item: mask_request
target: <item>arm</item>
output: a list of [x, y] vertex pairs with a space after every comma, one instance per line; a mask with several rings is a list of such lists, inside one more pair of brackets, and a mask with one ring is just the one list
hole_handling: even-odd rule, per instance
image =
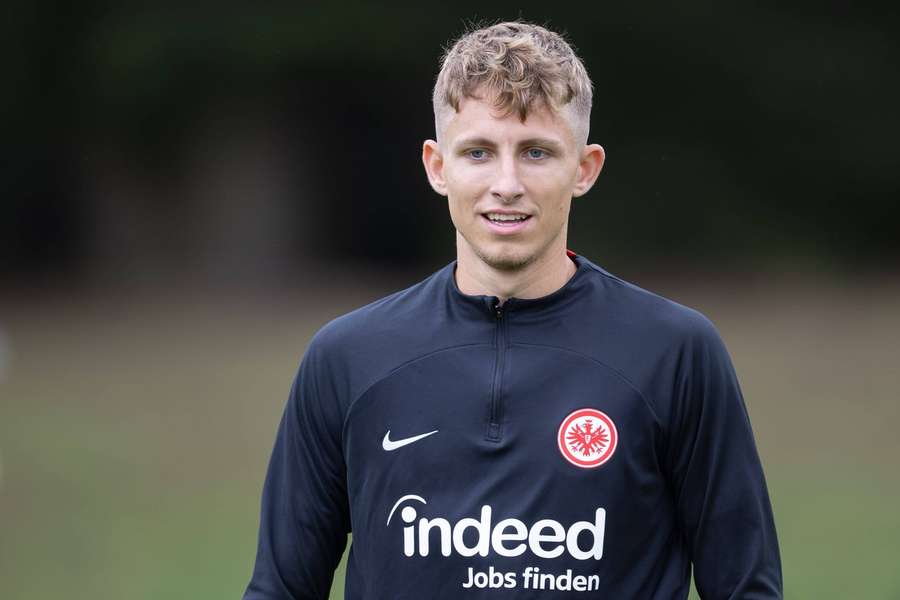
[[307, 600], [328, 598], [333, 575], [346, 545], [350, 524], [341, 441], [342, 414], [325, 363], [314, 339], [306, 353], [291, 391], [278, 431], [263, 490], [257, 556], [253, 573], [243, 600]]
[[682, 351], [680, 374], [676, 396], [679, 400], [674, 415], [673, 432], [668, 453], [677, 509], [694, 568], [694, 577], [699, 594], [704, 600], [751, 599], [757, 600], [782, 598], [782, 574], [774, 522], [765, 481], [746, 409], [732, 364], [724, 345], [712, 324], [704, 318]]

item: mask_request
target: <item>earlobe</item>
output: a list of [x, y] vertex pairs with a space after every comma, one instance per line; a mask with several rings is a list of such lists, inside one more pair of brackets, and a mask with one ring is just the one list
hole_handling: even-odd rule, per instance
[[590, 144], [585, 147], [580, 164], [579, 164], [577, 177], [573, 191], [573, 197], [579, 197], [585, 194], [591, 189], [599, 175], [605, 161], [605, 150], [598, 144]]
[[443, 196], [447, 196], [446, 185], [443, 174], [443, 158], [439, 147], [436, 141], [432, 140], [427, 140], [423, 143], [422, 156], [422, 161], [430, 184], [435, 192]]

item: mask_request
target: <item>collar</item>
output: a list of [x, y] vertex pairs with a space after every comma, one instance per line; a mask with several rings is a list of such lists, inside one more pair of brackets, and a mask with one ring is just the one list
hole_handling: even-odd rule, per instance
[[[508, 298], [501, 308], [504, 313], [514, 312], [519, 313], [543, 313], [556, 310], [568, 304], [576, 297], [580, 296], [587, 284], [586, 274], [591, 270], [590, 261], [572, 251], [567, 249], [566, 254], [576, 265], [576, 271], [563, 286], [547, 295], [536, 298]], [[460, 291], [455, 281], [456, 259], [445, 267], [444, 274], [448, 298], [452, 304], [462, 305], [475, 308], [480, 312], [493, 318], [497, 315], [497, 305], [500, 299], [496, 296], [482, 295], [468, 295]]]

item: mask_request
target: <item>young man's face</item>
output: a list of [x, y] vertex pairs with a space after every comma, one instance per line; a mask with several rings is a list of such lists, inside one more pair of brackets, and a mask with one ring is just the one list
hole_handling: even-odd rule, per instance
[[470, 252], [490, 267], [500, 270], [516, 270], [533, 263], [551, 252], [564, 252], [571, 199], [588, 191], [596, 179], [603, 162], [603, 149], [597, 145], [585, 146], [576, 141], [568, 115], [554, 113], [545, 107], [532, 108], [523, 124], [516, 113], [501, 117], [489, 101], [466, 98], [446, 122], [440, 144], [431, 140], [424, 142], [423, 159], [431, 184], [438, 193], [447, 196], [452, 221], [459, 235], [459, 252]]

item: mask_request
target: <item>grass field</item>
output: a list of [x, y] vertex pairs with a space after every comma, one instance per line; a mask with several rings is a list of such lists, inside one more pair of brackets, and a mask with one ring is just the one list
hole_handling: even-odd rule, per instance
[[[308, 338], [325, 320], [386, 292], [391, 286], [357, 289], [337, 285], [260, 297], [190, 293], [95, 293], [77, 301], [56, 296], [7, 299], [0, 307], [0, 326], [9, 341], [9, 364], [0, 373], [0, 596], [3, 600], [84, 599], [134, 600], [239, 598], [253, 562], [262, 477], [288, 386]], [[841, 287], [821, 282], [674, 286], [663, 280], [639, 282], [703, 311], [717, 323], [736, 362], [766, 468], [780, 536], [788, 598], [900, 600], [900, 339], [900, 285], [861, 281]], [[341, 575], [337, 576], [334, 597], [340, 598]]]

